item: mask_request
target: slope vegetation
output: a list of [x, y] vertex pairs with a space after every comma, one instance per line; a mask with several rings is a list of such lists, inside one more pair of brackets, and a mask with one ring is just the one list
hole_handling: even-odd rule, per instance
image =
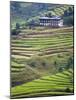
[[[12, 59], [11, 68], [12, 85], [13, 86], [18, 85], [32, 80], [40, 77], [45, 75], [52, 74], [59, 72], [61, 68], [67, 69], [66, 68], [69, 61], [69, 58], [73, 56], [73, 37], [72, 28], [66, 28], [68, 29], [64, 29], [64, 32], [60, 31], [62, 30], [56, 29], [57, 30], [53, 29], [51, 34], [51, 30], [47, 29], [49, 30], [44, 31], [44, 34], [41, 30], [41, 32], [37, 31], [35, 32], [34, 33], [32, 29], [31, 33], [27, 31], [27, 33], [24, 32], [24, 29], [20, 35], [13, 37], [12, 35], [11, 46], [11, 61]], [[58, 33], [55, 32], [59, 31], [58, 32]], [[39, 34], [36, 33], [39, 32]], [[47, 32], [48, 31], [50, 32]]]
[[11, 89], [12, 97], [13, 98], [28, 97], [43, 96], [52, 96], [56, 95], [54, 96], [58, 95], [62, 95], [73, 94], [73, 73], [71, 69], [67, 70], [69, 71], [65, 71], [61, 73], [57, 73], [56, 75], [47, 76], [43, 77], [40, 79], [35, 80], [31, 82], [29, 82], [25, 84], [18, 86], [15, 87]]

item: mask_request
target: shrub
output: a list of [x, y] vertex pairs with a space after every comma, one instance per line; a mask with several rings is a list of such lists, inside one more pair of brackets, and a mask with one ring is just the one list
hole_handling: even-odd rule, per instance
[[70, 88], [67, 87], [65, 90], [65, 92], [71, 92]]
[[60, 67], [59, 70], [59, 72], [63, 72], [64, 68], [62, 67]]
[[65, 25], [71, 26], [74, 25], [74, 21], [73, 16], [67, 16], [69, 17], [65, 17], [63, 18], [64, 22], [64, 26]]
[[32, 67], [36, 67], [36, 62], [33, 61], [32, 63], [31, 61], [29, 65]]
[[74, 59], [71, 57], [69, 57], [68, 61], [67, 59], [66, 69], [72, 68], [74, 65]]
[[12, 29], [11, 32], [12, 35], [18, 35], [21, 31], [20, 30]]
[[16, 23], [16, 29], [20, 29], [20, 24], [18, 23]]
[[46, 62], [42, 62], [42, 66], [46, 67]]
[[11, 32], [12, 35], [16, 35], [16, 29], [12, 29]]

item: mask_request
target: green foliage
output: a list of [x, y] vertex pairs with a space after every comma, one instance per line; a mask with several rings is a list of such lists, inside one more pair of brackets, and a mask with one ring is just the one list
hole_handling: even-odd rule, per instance
[[73, 16], [73, 11], [74, 13], [73, 9], [74, 10], [73, 6], [69, 5], [62, 5], [52, 4], [38, 3], [20, 3], [22, 2], [18, 3], [20, 2], [13, 2], [15, 1], [11, 2], [11, 14], [13, 14], [13, 16], [11, 16], [12, 18], [11, 17], [12, 23], [16, 22], [14, 23], [20, 23], [21, 26], [23, 22], [24, 23], [28, 24], [28, 22], [31, 22], [32, 18], [35, 22], [35, 25], [39, 25], [39, 17], [42, 16], [50, 16], [48, 17], [55, 16], [62, 16], [67, 17], [67, 15], [69, 19], [69, 15], [72, 16]]
[[31, 61], [29, 65], [32, 67], [36, 67], [36, 62], [34, 60], [32, 63]]
[[42, 62], [42, 66], [46, 67], [46, 62]]
[[63, 66], [62, 68], [61, 66], [59, 69], [59, 72], [63, 72], [64, 70]]
[[19, 2], [15, 2], [11, 1], [11, 10], [15, 11], [14, 10], [17, 12], [19, 12], [19, 8], [21, 7]]
[[16, 23], [16, 25], [14, 29], [11, 29], [11, 34], [13, 35], [17, 35], [21, 32], [20, 29], [20, 24], [18, 23]]
[[20, 24], [18, 23], [16, 23], [16, 30], [20, 29]]
[[73, 19], [74, 15], [74, 8], [73, 7], [69, 7], [68, 9], [64, 11], [63, 17], [64, 21], [64, 25], [73, 26], [74, 24], [74, 17]]
[[69, 15], [75, 14], [74, 13], [74, 7], [69, 7], [68, 11], [69, 9]]
[[58, 64], [57, 61], [54, 61], [54, 64], [57, 69]]
[[64, 16], [68, 16], [69, 14], [67, 10], [64, 11]]
[[[42, 28], [42, 31], [37, 30], [36, 28], [36, 30], [30, 29], [32, 30], [27, 29], [21, 30], [21, 34], [20, 32], [21, 37], [15, 38], [17, 39], [13, 38], [12, 39], [12, 58], [14, 58], [15, 59], [17, 63], [22, 64], [20, 63], [24, 64], [23, 63], [28, 65], [33, 69], [34, 69], [38, 72], [43, 75], [49, 74], [53, 74], [59, 71], [60, 66], [61, 67], [65, 68], [66, 66], [67, 60], [71, 53], [70, 54], [70, 50], [67, 52], [68, 49], [72, 48], [73, 44], [73, 41], [72, 32], [70, 34], [70, 30], [72, 31], [72, 30], [71, 26], [69, 30], [69, 28], [51, 29], [44, 30], [44, 28]], [[46, 35], [51, 32], [52, 30], [53, 34], [47, 37]], [[32, 38], [29, 37], [29, 35], [32, 35]], [[40, 36], [43, 35], [43, 37]], [[28, 82], [27, 78], [26, 79]], [[55, 32], [56, 30], [56, 34]], [[58, 34], [57, 32], [58, 30]], [[27, 37], [28, 35], [28, 39]], [[64, 34], [65, 33], [67, 34]], [[38, 36], [40, 37], [37, 37]], [[14, 68], [14, 65], [13, 66]]]
[[[46, 96], [44, 95], [48, 96], [46, 95], [51, 96], [62, 95], [73, 94], [73, 89], [72, 85], [73, 87], [73, 82], [70, 82], [70, 78], [71, 80], [72, 78], [71, 74], [72, 76], [72, 71], [68, 70], [69, 71], [64, 71], [60, 73], [58, 73], [55, 75], [51, 75], [42, 77], [39, 79], [34, 80], [31, 82], [25, 83], [27, 84], [23, 84], [19, 86], [17, 86], [12, 88], [11, 91], [12, 98], [26, 97], [35, 96]], [[64, 73], [68, 73], [69, 74], [64, 74]]]
[[65, 17], [63, 18], [64, 22], [64, 25], [73, 26], [74, 25], [74, 21], [73, 16], [68, 16], [70, 17]]
[[[17, 24], [14, 24], [15, 29], [11, 30], [12, 35], [16, 35], [20, 33], [20, 35], [15, 37], [16, 36], [12, 36], [11, 45], [11, 51], [12, 55], [11, 56], [12, 60], [11, 65], [11, 77], [12, 81], [11, 85], [14, 86], [11, 90], [12, 96], [16, 98], [17, 97], [28, 97], [32, 96], [53, 95], [57, 95], [72, 94], [73, 92], [73, 61], [74, 61], [73, 57], [72, 53], [73, 55], [73, 27], [67, 27], [55, 29], [51, 28], [39, 27], [35, 27], [35, 30], [34, 28], [34, 24], [35, 26], [39, 24], [39, 20], [38, 20], [40, 16], [45, 16], [45, 15], [50, 17], [54, 15], [62, 16], [64, 20], [64, 24], [68, 26], [68, 25], [71, 26], [74, 24], [73, 21], [73, 6], [64, 5], [60, 5], [33, 3], [20, 3], [18, 4], [17, 2], [13, 4], [11, 2], [11, 15], [13, 15], [11, 19], [12, 19], [12, 23], [14, 22]], [[29, 26], [31, 30], [28, 29], [28, 24]], [[20, 86], [15, 86], [18, 85]]]
[[[71, 71], [73, 66], [73, 58], [70, 58], [74, 55], [72, 55], [73, 43], [73, 28], [71, 27], [66, 27], [68, 28], [50, 29], [46, 29], [42, 28], [41, 31], [37, 29], [36, 30], [30, 29], [32, 30], [26, 29], [22, 29], [20, 35], [21, 36], [15, 36], [18, 38], [12, 37], [11, 44], [12, 53], [11, 58], [12, 58], [11, 69], [11, 77], [12, 81], [11, 85], [14, 86], [11, 90], [12, 96], [13, 98], [21, 97], [26, 96], [24, 97], [36, 96], [49, 95], [57, 95], [72, 94], [73, 92], [73, 72]], [[65, 88], [68, 87], [69, 87], [71, 91], [71, 92]], [[54, 34], [50, 34], [47, 36], [48, 33], [52, 33], [51, 32]], [[71, 63], [71, 66], [67, 68], [68, 67]], [[67, 63], [68, 61], [68, 65]]]
[[18, 35], [21, 31], [16, 29], [12, 29], [11, 32], [12, 35]]
[[36, 21], [32, 20], [28, 23], [29, 29], [31, 29], [35, 26], [35, 22]]
[[68, 9], [64, 11], [64, 15], [62, 16], [67, 17], [68, 15], [68, 18], [71, 14], [72, 16], [74, 12], [74, 8], [73, 7], [69, 7]]
[[67, 62], [66, 69], [73, 68], [74, 64], [74, 60], [73, 57], [69, 57], [68, 61]]
[[70, 88], [67, 87], [65, 90], [65, 92], [71, 92]]
[[52, 15], [50, 11], [49, 13], [45, 14], [46, 17], [52, 17]]

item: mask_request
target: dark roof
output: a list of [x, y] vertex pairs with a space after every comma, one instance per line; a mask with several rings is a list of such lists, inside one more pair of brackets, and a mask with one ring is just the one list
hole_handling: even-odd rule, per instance
[[55, 16], [51, 17], [41, 17], [38, 19], [51, 19], [56, 20], [60, 20], [62, 18], [59, 16]]

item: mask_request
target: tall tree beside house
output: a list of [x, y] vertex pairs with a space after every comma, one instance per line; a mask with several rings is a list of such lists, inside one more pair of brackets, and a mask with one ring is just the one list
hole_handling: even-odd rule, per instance
[[69, 7], [68, 11], [69, 9], [69, 15], [72, 15], [74, 12], [72, 7]]
[[63, 14], [64, 17], [72, 15], [74, 12], [73, 8], [69, 7], [67, 11], [66, 9], [64, 12], [64, 16]]
[[64, 13], [65, 18], [68, 14], [68, 11], [66, 9], [64, 12]]
[[64, 22], [64, 25], [73, 26], [74, 24], [73, 16], [67, 16], [69, 17], [65, 17], [63, 18]]

